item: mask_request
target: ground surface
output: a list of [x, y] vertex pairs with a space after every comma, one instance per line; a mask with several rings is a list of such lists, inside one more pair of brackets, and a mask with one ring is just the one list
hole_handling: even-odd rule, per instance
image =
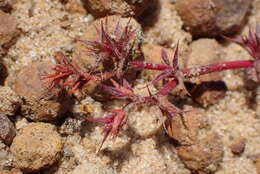
[[[156, 109], [143, 107], [133, 112], [129, 118], [129, 129], [125, 130], [114, 142], [108, 140], [104, 146], [105, 150], [98, 154], [94, 153], [102, 137], [102, 126], [83, 122], [81, 106], [87, 103], [93, 107], [93, 115], [99, 116], [103, 114], [102, 104], [87, 98], [80, 103], [76, 103], [63, 121], [56, 126], [64, 144], [61, 161], [48, 168], [36, 173], [75, 174], [91, 174], [95, 173], [104, 174], [151, 174], [155, 173], [168, 174], [187, 174], [191, 173], [178, 157], [176, 147], [170, 141], [157, 117], [161, 113], [157, 113]], [[9, 76], [14, 76], [25, 66], [35, 61], [53, 60], [53, 55], [55, 51], [73, 52], [75, 43], [71, 38], [75, 37], [79, 38], [83, 35], [85, 30], [94, 19], [90, 14], [80, 11], [71, 11], [57, 0], [40, 0], [36, 1], [21, 0], [14, 2], [12, 15], [18, 19], [18, 27], [21, 33], [15, 44], [11, 46], [7, 54], [3, 59], [9, 71]], [[223, 142], [224, 155], [216, 174], [257, 174], [257, 169], [253, 159], [260, 154], [260, 123], [259, 94], [259, 88], [249, 92], [245, 87], [243, 70], [221, 72], [228, 89], [226, 96], [217, 103], [205, 109], [196, 105], [206, 116], [212, 130], [218, 134]], [[182, 29], [183, 24], [174, 7], [174, 3], [169, 4], [164, 0], [160, 0], [161, 8], [154, 25], [146, 27], [144, 31], [145, 43], [159, 44], [169, 48], [174, 47], [176, 41], [180, 39], [182, 49], [180, 57], [185, 57], [188, 46], [192, 42], [191, 35]], [[249, 59], [247, 52], [233, 43], [229, 44], [221, 40], [220, 43], [224, 53], [224, 60]], [[242, 28], [241, 33], [247, 33], [249, 26], [260, 22], [260, 0], [255, 0], [246, 25]], [[246, 144], [244, 152], [240, 155], [234, 155], [231, 151], [230, 146], [237, 138], [246, 138]], [[17, 130], [29, 124], [25, 119], [18, 115], [14, 122]], [[110, 103], [117, 106], [121, 103]], [[142, 17], [138, 20], [142, 22]], [[149, 16], [145, 15], [146, 20]]]

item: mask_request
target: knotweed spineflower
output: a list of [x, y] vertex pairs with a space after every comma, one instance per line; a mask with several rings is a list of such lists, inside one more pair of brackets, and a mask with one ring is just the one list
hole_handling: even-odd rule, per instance
[[[96, 81], [104, 92], [111, 95], [112, 99], [126, 100], [126, 104], [120, 109], [111, 110], [106, 116], [96, 118], [90, 117], [85, 117], [88, 121], [100, 123], [104, 125], [104, 137], [98, 150], [99, 151], [108, 137], [116, 138], [127, 121], [127, 115], [129, 108], [137, 106], [141, 104], [152, 105], [157, 106], [166, 116], [173, 117], [178, 115], [182, 115], [184, 111], [176, 106], [168, 100], [168, 96], [172, 90], [179, 86], [188, 93], [184, 84], [185, 80], [214, 72], [242, 68], [248, 68], [248, 77], [252, 78], [255, 82], [260, 82], [260, 30], [258, 26], [254, 33], [251, 29], [248, 36], [244, 36], [238, 39], [228, 39], [238, 44], [247, 50], [250, 55], [254, 60], [242, 60], [221, 62], [197, 67], [187, 68], [181, 69], [178, 64], [178, 50], [179, 44], [177, 44], [173, 55], [172, 62], [169, 61], [169, 56], [163, 48], [161, 52], [161, 57], [164, 64], [154, 64], [150, 63], [133, 61], [132, 51], [136, 33], [132, 28], [129, 20], [127, 24], [122, 27], [119, 20], [112, 32], [108, 31], [108, 20], [106, 19], [104, 24], [102, 20], [99, 28], [95, 26], [98, 37], [95, 41], [75, 39], [84, 43], [88, 46], [89, 51], [95, 59], [95, 63], [86, 69], [82, 68], [76, 64], [71, 63], [63, 54], [59, 53], [57, 57], [57, 65], [53, 68], [54, 73], [42, 77], [48, 80], [49, 89], [58, 86], [68, 88], [70, 95], [90, 81]], [[147, 87], [149, 94], [148, 96], [142, 96], [135, 94], [133, 89], [124, 76], [129, 67], [140, 69], [158, 70], [162, 72], [148, 83]], [[163, 87], [153, 94], [149, 91], [149, 85], [155, 84], [162, 80], [165, 82]], [[97, 68], [106, 61], [112, 62], [113, 66], [110, 70]], [[111, 84], [107, 83], [110, 78]]]
[[248, 73], [248, 77], [259, 83], [260, 79], [260, 31], [259, 26], [255, 32], [249, 31], [249, 35], [242, 37], [239, 39], [228, 39], [238, 44], [247, 50], [254, 60], [247, 60], [229, 61], [211, 64], [203, 66], [195, 67], [191, 68], [179, 69], [176, 63], [178, 58], [178, 51], [175, 51], [175, 53], [172, 65], [169, 65], [169, 62], [165, 55], [164, 50], [162, 50], [162, 57], [163, 62], [167, 65], [158, 64], [154, 64], [143, 62], [132, 62], [129, 64], [135, 68], [142, 69], [157, 70], [162, 71], [151, 83], [153, 84], [165, 79], [170, 78], [174, 79], [164, 86], [170, 86], [167, 88], [163, 87], [166, 92], [162, 92], [166, 95], [173, 89], [175, 88], [177, 83], [183, 85], [181, 86], [185, 89], [182, 82], [186, 79], [188, 79], [202, 75], [207, 74], [214, 72], [233, 69], [246, 68]]
[[226, 39], [238, 44], [244, 48], [248, 52], [251, 57], [255, 59], [253, 67], [249, 67], [247, 70], [247, 72], [248, 78], [256, 82], [260, 82], [260, 29], [259, 25], [257, 25], [255, 31], [252, 31], [251, 27], [247, 36], [242, 36], [238, 38], [234, 39], [226, 37]]
[[75, 91], [79, 89], [90, 80], [95, 80], [97, 81], [101, 79], [101, 77], [91, 72], [86, 72], [80, 68], [80, 67], [75, 64], [72, 64], [63, 53], [59, 52], [56, 52], [56, 56], [57, 64], [53, 69], [54, 73], [43, 76], [42, 77], [43, 79], [47, 79], [46, 83], [48, 84], [48, 89], [50, 90], [54, 87], [59, 86], [63, 88], [68, 88], [69, 90], [69, 95], [72, 95]]
[[132, 57], [131, 52], [132, 52], [132, 48], [134, 44], [135, 35], [135, 31], [130, 24], [131, 20], [129, 20], [125, 26], [121, 26], [120, 21], [120, 19], [117, 23], [117, 24], [112, 32], [109, 32], [108, 22], [108, 18], [105, 19], [105, 25], [102, 20], [99, 29], [96, 25], [95, 27], [98, 37], [99, 35], [98, 40], [93, 41], [89, 40], [85, 40], [77, 39], [76, 40], [80, 41], [87, 45], [88, 49], [92, 56], [96, 58], [96, 65], [102, 64], [103, 62], [108, 61], [113, 61], [115, 65], [115, 69], [117, 77], [121, 78], [127, 68], [126, 66], [129, 61], [131, 61]]
[[103, 116], [105, 117], [94, 118], [90, 117], [86, 117], [87, 120], [93, 122], [100, 123], [104, 124], [104, 128], [103, 133], [104, 131], [104, 137], [97, 151], [98, 152], [99, 152], [107, 138], [110, 136], [114, 139], [116, 138], [119, 132], [123, 127], [125, 124], [127, 120], [124, 110], [119, 109], [115, 109], [110, 111], [110, 114]]
[[166, 64], [164, 65], [159, 64], [155, 64], [140, 62], [132, 62], [129, 64], [136, 68], [143, 69], [157, 70], [162, 71], [157, 77], [150, 82], [150, 84], [154, 84], [162, 80], [168, 80], [168, 81], [162, 90], [161, 90], [158, 92], [162, 95], [168, 95], [171, 91], [173, 89], [178, 85], [181, 85], [182, 89], [188, 94], [183, 81], [183, 73], [180, 69], [178, 63], [178, 43], [175, 50], [175, 51], [173, 55], [172, 63], [170, 63], [169, 58], [169, 57], [164, 49], [162, 49], [161, 54], [162, 61]]

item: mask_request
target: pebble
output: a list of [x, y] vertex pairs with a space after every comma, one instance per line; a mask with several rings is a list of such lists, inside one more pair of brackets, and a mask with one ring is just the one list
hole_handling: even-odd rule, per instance
[[15, 115], [16, 111], [18, 110], [22, 103], [22, 99], [10, 88], [6, 86], [1, 86], [0, 89], [0, 113], [2, 113], [9, 116], [14, 115]]
[[70, 102], [63, 89], [59, 88], [47, 89], [48, 85], [46, 81], [42, 80], [42, 76], [51, 73], [53, 65], [51, 62], [33, 62], [33, 63], [24, 68], [17, 74], [13, 87], [14, 91], [25, 99], [25, 104], [21, 108], [22, 115], [27, 118], [34, 121], [51, 121], [56, 120], [60, 117], [67, 111], [69, 102]]
[[83, 2], [79, 0], [67, 0], [65, 3], [65, 8], [68, 12], [74, 14], [72, 13], [76, 13], [84, 15], [86, 14], [86, 10], [83, 5]]
[[176, 8], [178, 12], [184, 23], [186, 30], [190, 32], [194, 37], [211, 36], [217, 36], [231, 34], [238, 31], [244, 23], [246, 18], [247, 13], [249, 10], [253, 0], [193, 0], [176, 0]]
[[2, 12], [10, 13], [12, 11], [13, 7], [12, 6], [13, 0], [0, 0], [0, 10], [4, 11]]
[[84, 0], [86, 6], [88, 11], [94, 16], [97, 17], [102, 17], [114, 14], [116, 14], [124, 16], [138, 16], [144, 11], [147, 6], [148, 0], [137, 0], [139, 1], [133, 0], [114, 0], [110, 1], [104, 0]]
[[177, 116], [172, 118], [168, 118], [166, 121], [165, 125], [168, 135], [182, 145], [191, 145], [196, 143], [198, 135], [203, 129], [207, 129], [209, 127], [208, 122], [208, 121], [203, 113], [199, 110], [193, 107], [189, 106], [185, 106], [185, 110], [188, 110], [181, 116]]
[[17, 23], [16, 19], [12, 16], [11, 15], [0, 10], [0, 22], [1, 20], [0, 27], [0, 46], [4, 46], [3, 45], [8, 43], [18, 34], [18, 30], [16, 29]]
[[15, 163], [15, 167], [19, 168], [25, 173], [37, 171], [45, 167], [47, 167], [58, 161], [61, 157], [61, 153], [63, 149], [63, 144], [62, 140], [60, 136], [57, 132], [55, 126], [48, 123], [30, 123], [29, 125], [19, 131], [12, 144], [10, 148], [11, 152], [16, 157]]
[[246, 139], [242, 137], [235, 139], [231, 145], [230, 146], [231, 152], [236, 155], [239, 155], [243, 153], [245, 149], [246, 145]]
[[151, 137], [161, 130], [163, 123], [164, 120], [162, 112], [155, 106], [150, 106], [146, 107], [144, 106], [139, 108], [140, 107], [136, 106], [137, 108], [133, 109], [133, 112], [130, 112], [128, 115], [128, 125], [132, 131], [133, 131], [139, 136], [143, 138]]
[[14, 125], [8, 118], [8, 117], [2, 114], [0, 114], [0, 139], [4, 144], [9, 145], [11, 144], [16, 134], [16, 131]]
[[178, 154], [178, 155], [187, 168], [189, 168], [192, 172], [197, 173], [212, 173], [218, 170], [219, 167], [223, 157], [224, 152], [223, 149], [223, 143], [221, 139], [216, 133], [212, 132], [208, 132], [205, 134], [201, 135], [198, 139], [197, 143], [190, 146], [181, 146], [177, 148]]

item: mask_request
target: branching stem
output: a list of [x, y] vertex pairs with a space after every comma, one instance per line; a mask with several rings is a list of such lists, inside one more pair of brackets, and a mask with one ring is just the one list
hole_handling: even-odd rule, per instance
[[190, 78], [195, 77], [206, 74], [219, 71], [227, 70], [244, 68], [253, 67], [254, 61], [255, 60], [242, 60], [240, 61], [230, 61], [218, 63], [212, 64], [207, 65], [198, 67], [182, 69], [182, 71], [185, 79], [186, 78]]

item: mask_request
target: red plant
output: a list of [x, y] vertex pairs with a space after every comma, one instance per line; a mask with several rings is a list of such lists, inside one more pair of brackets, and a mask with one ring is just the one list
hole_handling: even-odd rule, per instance
[[109, 135], [113, 136], [111, 137], [116, 137], [118, 133], [126, 122], [127, 118], [126, 112], [126, 108], [128, 107], [144, 104], [154, 105], [158, 107], [162, 112], [166, 113], [171, 116], [175, 116], [178, 114], [182, 113], [183, 111], [175, 106], [170, 102], [168, 101], [167, 96], [162, 95], [166, 89], [164, 89], [161, 91], [153, 95], [152, 95], [149, 90], [150, 95], [148, 96], [143, 97], [136, 94], [134, 92], [132, 88], [128, 82], [124, 79], [123, 80], [123, 85], [118, 84], [117, 82], [111, 79], [111, 81], [114, 87], [112, 87], [105, 85], [101, 85], [102, 88], [107, 92], [112, 95], [112, 98], [120, 99], [125, 100], [129, 100], [128, 102], [122, 109], [118, 110], [112, 110], [113, 114], [104, 117], [94, 118], [87, 117], [86, 119], [89, 121], [93, 122], [97, 122], [105, 124], [104, 133], [104, 137], [98, 150], [99, 151], [102, 147], [103, 144]]
[[181, 69], [181, 71], [178, 66], [175, 62], [179, 62], [175, 59], [178, 59], [178, 45], [177, 47], [174, 56], [172, 66], [169, 65], [169, 62], [164, 50], [162, 50], [162, 59], [166, 65], [158, 64], [154, 64], [142, 62], [130, 62], [129, 64], [135, 68], [142, 69], [156, 70], [163, 71], [163, 72], [158, 75], [151, 83], [153, 84], [165, 79], [170, 78], [174, 79], [172, 80], [165, 85], [169, 87], [163, 89], [168, 92], [162, 92], [166, 95], [173, 89], [176, 87], [176, 83], [180, 84], [186, 91], [183, 81], [190, 78], [197, 77], [201, 75], [208, 74], [214, 72], [233, 69], [246, 68], [250, 68], [255, 67], [256, 71], [260, 72], [259, 68], [260, 64], [258, 59], [254, 60], [229, 61], [212, 64], [207, 65], [198, 67]]
[[80, 67], [75, 64], [73, 64], [68, 60], [64, 54], [60, 52], [56, 52], [56, 59], [58, 64], [52, 69], [55, 71], [54, 73], [42, 76], [43, 79], [48, 79], [47, 83], [49, 84], [48, 89], [52, 90], [51, 89], [56, 86], [64, 87], [68, 87], [69, 89], [69, 95], [72, 95], [76, 90], [80, 89], [81, 86], [91, 80], [100, 80], [101, 77], [91, 72], [84, 72]]
[[110, 110], [111, 114], [105, 115], [107, 116], [97, 118], [87, 117], [86, 118], [88, 121], [100, 123], [104, 124], [104, 137], [97, 151], [98, 152], [99, 152], [107, 138], [109, 137], [107, 136], [111, 136], [113, 140], [117, 136], [119, 132], [125, 124], [127, 120], [127, 118], [124, 111], [120, 109], [116, 109], [114, 110]]
[[238, 44], [248, 51], [247, 52], [251, 55], [251, 57], [255, 59], [253, 67], [249, 67], [247, 70], [247, 72], [248, 78], [256, 82], [260, 82], [260, 29], [259, 25], [257, 25], [255, 31], [252, 31], [251, 27], [248, 34], [248, 36], [241, 36], [240, 38], [234, 39], [226, 37], [226, 39]]
[[97, 65], [105, 61], [112, 61], [116, 63], [116, 74], [119, 79], [124, 73], [126, 66], [129, 61], [131, 61], [131, 56], [132, 47], [131, 42], [135, 37], [135, 30], [132, 29], [130, 23], [130, 19], [127, 24], [123, 27], [120, 25], [120, 21], [118, 21], [116, 26], [113, 32], [110, 32], [113, 34], [108, 34], [110, 33], [108, 29], [108, 21], [106, 17], [105, 23], [105, 27], [102, 20], [99, 28], [95, 26], [99, 39], [95, 41], [85, 40], [75, 39], [82, 42], [86, 44], [91, 53], [96, 59], [96, 65]]
[[[100, 123], [104, 124], [104, 137], [98, 150], [99, 151], [106, 140], [110, 135], [113, 139], [116, 137], [127, 121], [126, 108], [134, 106], [138, 104], [147, 104], [156, 106], [167, 115], [173, 117], [184, 112], [167, 99], [167, 97], [170, 92], [179, 85], [186, 91], [183, 81], [187, 79], [214, 72], [231, 69], [246, 68], [251, 71], [248, 75], [252, 77], [255, 81], [260, 82], [260, 28], [256, 29], [255, 33], [250, 30], [248, 36], [241, 37], [240, 39], [228, 39], [244, 47], [255, 60], [248, 60], [228, 61], [197, 67], [180, 69], [178, 65], [178, 43], [173, 56], [173, 61], [169, 62], [169, 57], [163, 49], [161, 53], [161, 57], [164, 64], [154, 64], [143, 62], [132, 62], [130, 42], [134, 37], [135, 31], [131, 30], [129, 23], [129, 21], [126, 26], [122, 28], [119, 21], [113, 32], [114, 37], [109, 34], [107, 20], [105, 26], [101, 21], [101, 27], [99, 30], [96, 26], [97, 33], [99, 34], [99, 40], [95, 41], [91, 41], [79, 40], [88, 45], [91, 52], [96, 58], [96, 62], [91, 69], [83, 70], [78, 66], [69, 62], [67, 58], [63, 55], [58, 56], [58, 63], [54, 68], [55, 73], [47, 75], [43, 78], [48, 79], [50, 89], [57, 85], [70, 88], [70, 95], [90, 80], [99, 81], [103, 90], [108, 93], [114, 98], [129, 101], [123, 108], [110, 111], [111, 113], [102, 117], [96, 118], [86, 117], [88, 121]], [[131, 86], [123, 77], [123, 75], [128, 65], [140, 69], [146, 69], [163, 71], [158, 76], [149, 83], [149, 85], [154, 84], [162, 80], [166, 81], [165, 85], [156, 94], [151, 94], [147, 85], [149, 96], [140, 96], [134, 93], [134, 91]], [[95, 67], [107, 60], [116, 62], [115, 68], [110, 72], [105, 72], [95, 71]], [[113, 86], [104, 85], [102, 82], [116, 75], [120, 82], [120, 83], [112, 79], [110, 80]]]

